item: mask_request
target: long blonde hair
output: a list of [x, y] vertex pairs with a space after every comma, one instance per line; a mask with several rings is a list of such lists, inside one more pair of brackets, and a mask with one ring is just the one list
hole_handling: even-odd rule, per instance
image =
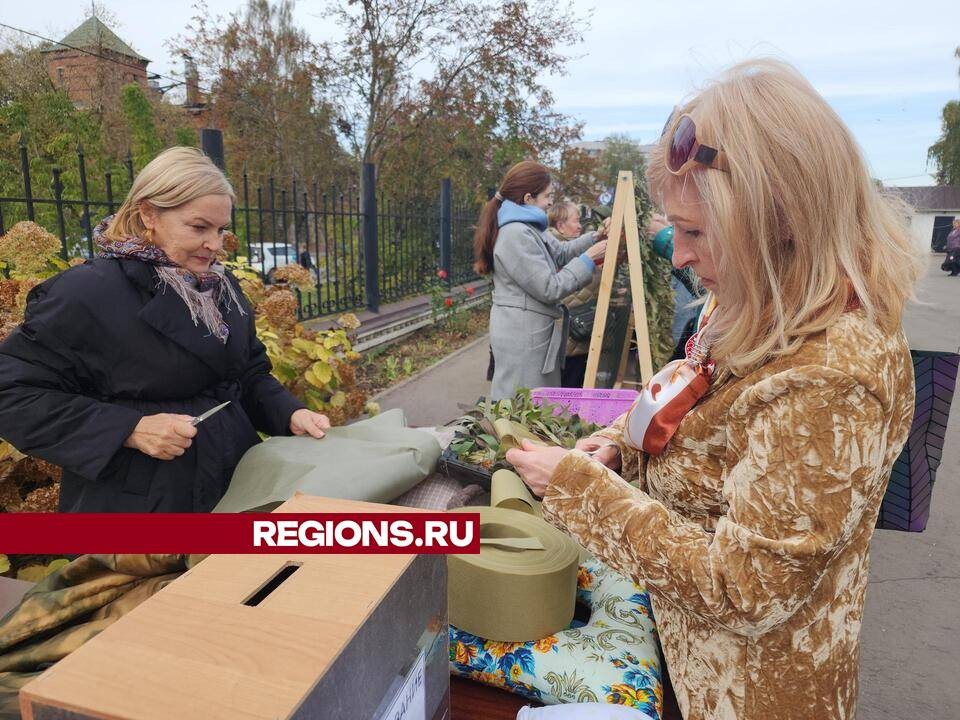
[[196, 148], [184, 147], [172, 147], [162, 152], [145, 166], [136, 177], [123, 203], [103, 233], [110, 240], [121, 240], [130, 236], [143, 237], [145, 228], [141, 215], [141, 203], [145, 201], [160, 209], [173, 208], [202, 196], [218, 194], [228, 196], [235, 201], [233, 188], [221, 170]]
[[706, 241], [719, 249], [718, 280], [722, 288], [722, 303], [710, 323], [713, 356], [740, 376], [770, 359], [794, 352], [807, 336], [824, 330], [841, 316], [854, 293], [869, 320], [891, 333], [900, 325], [903, 308], [924, 268], [910, 240], [903, 211], [893, 199], [881, 195], [851, 134], [830, 106], [792, 66], [779, 60], [759, 59], [736, 64], [677, 111], [693, 116], [699, 140], [726, 152], [730, 173], [698, 167], [677, 178], [663, 167], [670, 140], [669, 131], [651, 153], [647, 177], [655, 197], [670, 192], [699, 192], [707, 226]]

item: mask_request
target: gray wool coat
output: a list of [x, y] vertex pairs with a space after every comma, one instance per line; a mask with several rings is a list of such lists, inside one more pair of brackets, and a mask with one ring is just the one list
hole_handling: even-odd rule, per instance
[[491, 393], [492, 400], [512, 397], [519, 388], [559, 387], [562, 357], [566, 339], [562, 323], [563, 313], [560, 303], [566, 296], [590, 283], [596, 270], [591, 270], [579, 256], [595, 242], [596, 233], [590, 232], [577, 239], [561, 243], [551, 235], [527, 223], [513, 222], [500, 228], [494, 247], [493, 292], [490, 319], [490, 335], [495, 364]]

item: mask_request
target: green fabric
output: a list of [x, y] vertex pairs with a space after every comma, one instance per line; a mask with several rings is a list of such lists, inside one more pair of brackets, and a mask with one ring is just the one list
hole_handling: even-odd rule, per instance
[[423, 480], [434, 471], [441, 449], [436, 439], [428, 433], [406, 427], [402, 410], [396, 409], [351, 425], [332, 428], [322, 440], [305, 437], [273, 437], [249, 450], [236, 468], [228, 491], [213, 512], [270, 511], [299, 491], [310, 495], [385, 503], [393, 500]]
[[110, 625], [199, 561], [203, 556], [141, 555], [83, 555], [52, 574], [29, 590], [18, 605], [0, 620], [0, 720], [14, 720], [20, 717], [18, 693], [22, 686]]

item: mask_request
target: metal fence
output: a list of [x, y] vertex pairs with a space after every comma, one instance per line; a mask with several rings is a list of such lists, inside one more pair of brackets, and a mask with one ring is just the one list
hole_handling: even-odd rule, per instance
[[[423, 293], [435, 279], [440, 268], [446, 271], [448, 284], [458, 284], [474, 279], [472, 237], [480, 206], [468, 199], [455, 197], [449, 180], [444, 180], [435, 192], [424, 192], [421, 197], [397, 198], [377, 188], [374, 166], [365, 165], [359, 186], [321, 189], [316, 183], [281, 186], [271, 177], [264, 182], [252, 181], [245, 172], [235, 186], [237, 193], [231, 228], [241, 241], [233, 259], [247, 262], [270, 282], [278, 268], [296, 261], [310, 268], [315, 282], [311, 292], [299, 293], [301, 320], [363, 307], [378, 312], [380, 304]], [[64, 197], [63, 169], [53, 167], [49, 183], [50, 193], [36, 193], [26, 146], [20, 146], [22, 196], [0, 196], [0, 235], [20, 220], [35, 220], [60, 238], [62, 258], [93, 256], [92, 229], [102, 218], [116, 211], [134, 179], [133, 161], [128, 157], [120, 174], [106, 170], [101, 187], [92, 192], [87, 179], [87, 164], [82, 148], [77, 148], [77, 165], [70, 177], [78, 179], [79, 197]]]

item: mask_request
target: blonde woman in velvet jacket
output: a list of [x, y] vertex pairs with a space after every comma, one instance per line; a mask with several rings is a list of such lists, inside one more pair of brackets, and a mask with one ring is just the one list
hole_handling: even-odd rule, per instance
[[600, 559], [649, 588], [667, 665], [680, 709], [687, 720], [854, 719], [858, 692], [859, 633], [867, 584], [869, 544], [893, 463], [907, 438], [914, 406], [913, 371], [900, 314], [922, 269], [898, 213], [877, 191], [850, 132], [808, 82], [786, 63], [760, 59], [738, 65], [673, 113], [649, 163], [648, 181], [675, 228], [673, 265], [692, 268], [717, 302], [700, 338], [710, 353], [700, 367], [713, 367], [708, 389], [674, 427], [665, 447], [654, 455], [624, 441], [625, 417], [571, 451], [525, 447], [507, 455], [533, 491], [543, 497], [544, 518], [571, 534]]

